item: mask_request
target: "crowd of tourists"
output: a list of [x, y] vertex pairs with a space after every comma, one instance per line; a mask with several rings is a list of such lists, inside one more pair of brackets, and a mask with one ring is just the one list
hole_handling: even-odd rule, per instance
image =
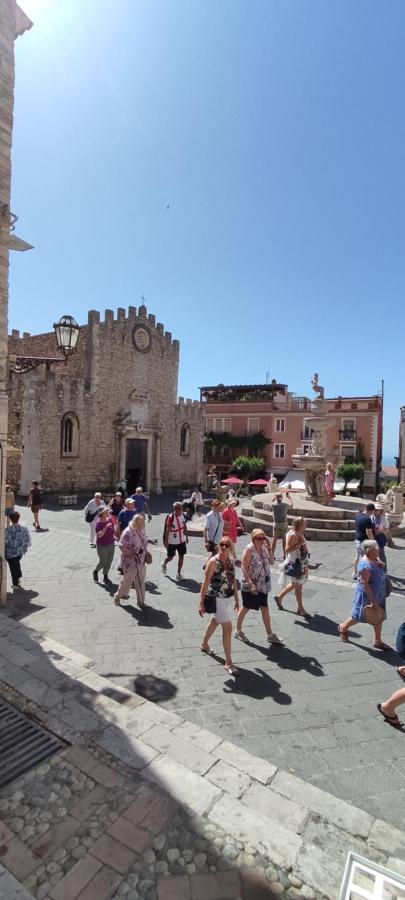
[[[279, 589], [274, 595], [275, 606], [282, 611], [284, 598], [293, 593], [296, 601], [296, 614], [308, 620], [312, 617], [303, 605], [303, 589], [308, 577], [309, 555], [305, 534], [306, 522], [304, 517], [291, 517], [292, 499], [278, 490], [271, 504], [273, 519], [272, 541], [261, 528], [254, 528], [239, 561], [237, 550], [238, 536], [243, 533], [243, 525], [237, 513], [238, 498], [230, 491], [225, 501], [214, 499], [204, 521], [203, 540], [207, 556], [204, 562], [198, 609], [200, 615], [210, 617], [202, 639], [201, 652], [210, 655], [214, 654], [209, 642], [220, 625], [221, 629], [226, 671], [233, 676], [239, 674], [232, 660], [232, 639], [250, 642], [243, 627], [249, 612], [260, 612], [268, 644], [281, 646], [285, 641], [273, 630], [269, 606], [271, 583], [271, 569], [274, 565], [277, 546], [281, 541], [282, 555], [278, 581]], [[114, 596], [116, 606], [129, 599], [131, 589], [135, 590], [138, 608], [145, 610], [146, 567], [152, 560], [147, 533], [146, 522], [151, 520], [147, 497], [142, 488], [138, 486], [132, 496], [125, 496], [125, 490], [118, 490], [107, 502], [99, 491], [85, 505], [84, 516], [89, 526], [90, 546], [96, 548], [98, 560], [92, 571], [94, 581], [98, 582], [100, 572], [107, 588], [113, 588], [110, 572], [118, 546], [120, 582]], [[341, 640], [347, 643], [353, 626], [363, 622], [373, 626], [373, 648], [384, 652], [393, 649], [381, 637], [386, 614], [386, 599], [391, 589], [385, 550], [389, 525], [382, 503], [368, 503], [355, 517], [355, 557], [353, 571], [355, 586], [350, 618], [336, 626]], [[202, 489], [198, 484], [187, 502], [176, 501], [165, 518], [162, 539], [166, 554], [160, 567], [166, 576], [169, 568], [177, 559], [176, 582], [184, 581], [183, 569], [189, 541], [188, 522], [195, 512], [201, 517], [203, 505]], [[21, 560], [31, 545], [29, 529], [20, 523], [20, 514], [16, 511], [14, 494], [7, 485], [6, 502], [5, 554], [15, 591], [21, 587]], [[399, 726], [396, 708], [405, 701], [405, 686], [377, 707], [390, 725]], [[28, 500], [33, 516], [33, 529], [40, 530], [41, 491], [37, 482], [33, 482]], [[398, 673], [405, 681], [405, 666], [398, 666]], [[240, 567], [240, 599], [236, 567]], [[333, 493], [330, 479], [328, 489]]]

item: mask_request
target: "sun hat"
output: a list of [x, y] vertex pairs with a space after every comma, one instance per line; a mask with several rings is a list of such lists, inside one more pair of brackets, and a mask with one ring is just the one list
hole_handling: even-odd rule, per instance
[[365, 619], [368, 624], [373, 625], [377, 625], [381, 624], [384, 620], [385, 616], [385, 612], [383, 608], [377, 605], [370, 604], [363, 607], [363, 614]]
[[214, 499], [211, 504], [212, 508], [219, 507], [217, 506], [222, 506], [222, 501], [218, 499]]
[[382, 503], [378, 502], [376, 502], [374, 507], [376, 511], [377, 510], [384, 510], [384, 507]]

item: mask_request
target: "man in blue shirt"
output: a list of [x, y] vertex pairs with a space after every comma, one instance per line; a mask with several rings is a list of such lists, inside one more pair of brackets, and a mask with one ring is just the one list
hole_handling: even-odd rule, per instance
[[141, 487], [137, 487], [135, 492], [132, 496], [135, 506], [134, 505], [135, 512], [145, 515], [146, 513], [149, 518], [149, 510], [146, 496], [144, 495]]
[[117, 525], [120, 536], [135, 514], [134, 501], [132, 497], [125, 500], [125, 506], [123, 510], [119, 513]]
[[22, 574], [20, 562], [22, 557], [28, 549], [31, 543], [31, 540], [28, 528], [19, 524], [20, 515], [17, 511], [10, 514], [11, 525], [5, 528], [5, 557], [9, 566], [10, 572], [12, 579], [13, 589], [20, 589], [20, 581]]

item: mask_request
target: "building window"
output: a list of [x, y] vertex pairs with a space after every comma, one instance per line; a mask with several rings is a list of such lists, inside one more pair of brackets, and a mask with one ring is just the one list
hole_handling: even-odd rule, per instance
[[306, 439], [311, 439], [313, 434], [313, 429], [308, 426], [309, 425], [304, 425], [303, 432], [303, 438]]
[[251, 435], [256, 434], [259, 432], [259, 418], [255, 417], [256, 418], [248, 418], [247, 421], [247, 435]]
[[180, 446], [180, 454], [184, 456], [190, 454], [190, 428], [188, 424], [183, 424], [181, 429]]
[[302, 450], [303, 454], [309, 454], [312, 448], [312, 444], [303, 444], [302, 446]]
[[285, 457], [285, 444], [283, 443], [275, 443], [274, 446], [273, 458], [280, 459], [284, 459]]
[[276, 418], [275, 423], [275, 431], [278, 432], [285, 432], [285, 418]]
[[79, 422], [76, 415], [70, 411], [63, 416], [61, 424], [61, 456], [79, 456]]
[[357, 445], [354, 444], [350, 445], [342, 445], [341, 448], [341, 455], [345, 458], [354, 458], [356, 450], [356, 446]]
[[207, 418], [206, 421], [205, 427], [206, 433], [209, 433], [213, 431], [214, 429], [214, 423], [213, 425], [214, 420], [211, 418]]
[[212, 420], [213, 424], [213, 429], [207, 429], [207, 431], [212, 430], [214, 433], [219, 434], [224, 432], [229, 433], [232, 431], [231, 418], [216, 418]]

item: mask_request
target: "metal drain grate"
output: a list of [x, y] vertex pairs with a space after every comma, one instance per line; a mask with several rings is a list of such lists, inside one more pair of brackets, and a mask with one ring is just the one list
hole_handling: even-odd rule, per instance
[[0, 698], [0, 787], [7, 785], [65, 747], [65, 743], [35, 723], [25, 715]]

